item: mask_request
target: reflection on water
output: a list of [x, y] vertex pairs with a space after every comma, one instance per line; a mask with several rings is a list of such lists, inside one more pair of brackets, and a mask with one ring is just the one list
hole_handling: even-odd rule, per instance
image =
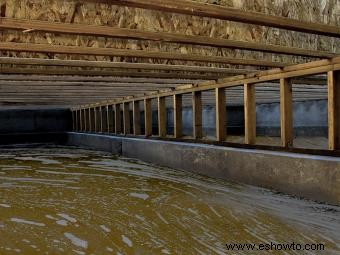
[[225, 243], [265, 243], [269, 242], [286, 243], [325, 243], [327, 252], [306, 253], [299, 251], [273, 254], [340, 254], [340, 208], [296, 199], [281, 195], [257, 188], [229, 183], [166, 168], [162, 168], [141, 162], [123, 158], [117, 158], [108, 154], [71, 148], [49, 148], [8, 149], [0, 151], [0, 254], [165, 254], [263, 254], [265, 253], [231, 252], [226, 250]]

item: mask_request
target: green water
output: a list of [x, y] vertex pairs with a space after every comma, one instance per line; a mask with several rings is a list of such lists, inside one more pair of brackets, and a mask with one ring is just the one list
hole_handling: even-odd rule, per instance
[[[216, 180], [188, 173], [160, 167], [134, 160], [115, 157], [109, 154], [72, 148], [39, 147], [41, 148], [20, 148], [0, 150], [0, 254], [113, 254], [117, 255], [132, 254], [316, 254], [340, 254], [340, 208], [297, 199], [271, 192], [263, 189]], [[323, 243], [327, 249], [323, 252], [291, 251], [287, 252], [229, 251], [225, 248], [227, 243], [256, 243], [288, 243], [293, 242], [303, 244]]]

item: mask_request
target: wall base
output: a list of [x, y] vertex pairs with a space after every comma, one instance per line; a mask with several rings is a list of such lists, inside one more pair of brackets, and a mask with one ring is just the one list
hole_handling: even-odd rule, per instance
[[291, 153], [256, 150], [241, 149], [200, 144], [195, 144], [120, 137], [92, 134], [72, 133], [68, 133], [68, 145], [81, 146], [114, 153], [122, 155], [127, 157], [134, 158], [172, 168], [190, 171], [211, 177], [239, 182], [271, 189], [281, 192], [322, 202], [340, 205], [340, 158], [323, 156], [315, 156]]

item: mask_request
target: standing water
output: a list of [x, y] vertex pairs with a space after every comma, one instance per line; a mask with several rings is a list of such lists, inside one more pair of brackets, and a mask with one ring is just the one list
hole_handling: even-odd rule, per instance
[[[72, 148], [39, 147], [41, 148], [28, 148], [4, 149], [0, 151], [0, 254], [113, 254], [117, 255], [134, 254], [322, 254], [340, 254], [340, 207], [328, 206], [273, 193], [267, 190], [213, 179], [185, 172], [155, 166], [135, 160], [120, 158], [104, 153]], [[275, 244], [280, 251], [230, 251], [229, 244]], [[324, 245], [324, 251], [297, 250], [283, 251], [280, 245], [294, 243], [303, 248], [307, 245]]]

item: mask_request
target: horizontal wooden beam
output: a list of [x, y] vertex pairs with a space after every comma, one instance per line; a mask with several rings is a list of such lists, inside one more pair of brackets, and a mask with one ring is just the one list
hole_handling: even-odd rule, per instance
[[154, 70], [171, 71], [196, 72], [231, 74], [242, 74], [251, 72], [253, 70], [247, 69], [240, 69], [222, 68], [198, 66], [176, 65], [159, 64], [139, 63], [116, 62], [102, 61], [73, 60], [46, 59], [32, 58], [22, 58], [0, 57], [0, 64], [21, 65], [27, 65], [34, 66], [32, 65], [43, 66], [52, 66], [75, 67], [82, 67], [105, 68], [130, 69]]
[[0, 28], [18, 30], [23, 30], [32, 29], [32, 31], [40, 31], [52, 33], [58, 33], [108, 37], [129, 39], [144, 40], [159, 41], [166, 42], [208, 46], [224, 48], [230, 48], [266, 52], [282, 54], [296, 55], [323, 58], [329, 58], [336, 57], [334, 53], [322, 51], [307, 49], [269, 44], [264, 44], [253, 42], [231, 40], [229, 39], [214, 38], [206, 36], [185, 35], [181, 34], [160, 32], [153, 32], [134, 29], [120, 28], [105, 26], [97, 26], [85, 24], [54, 23], [36, 20], [26, 20], [6, 18], [2, 17], [0, 20]]
[[194, 1], [180, 0], [83, 0], [83, 2], [94, 2], [103, 3], [133, 7], [149, 9], [160, 11], [183, 14], [196, 16], [213, 18], [258, 25], [273, 27], [290, 30], [309, 33], [329, 36], [340, 37], [340, 27], [324, 24], [297, 20], [284, 17], [274, 16], [258, 12], [246, 11], [214, 4], [207, 4]]
[[107, 48], [86, 47], [74, 46], [65, 46], [45, 44], [26, 43], [0, 42], [0, 50], [5, 51], [28, 52], [53, 53], [60, 54], [92, 55], [101, 56], [123, 57], [162, 59], [175, 60], [199, 62], [218, 63], [253, 66], [276, 67], [282, 67], [288, 65], [289, 63], [274, 62], [265, 60], [247, 59], [217, 56], [206, 56], [199, 54], [184, 54], [172, 52], [162, 52], [143, 50], [139, 50]]
[[127, 71], [116, 71], [94, 70], [76, 70], [61, 68], [58, 69], [54, 68], [43, 68], [45, 69], [37, 68], [0, 68], [0, 74], [40, 74], [47, 75], [45, 74], [52, 75], [69, 75], [104, 76], [112, 76], [135, 77], [139, 77], [162, 78], [177, 78], [190, 79], [211, 80], [218, 79], [223, 74], [217, 74], [209, 75], [177, 73], [173, 72], [171, 73], [149, 72]]
[[[313, 62], [303, 64], [288, 66], [284, 68], [280, 69], [274, 69], [266, 71], [243, 75], [236, 76], [203, 83], [196, 85], [191, 86], [185, 85], [176, 87], [176, 89], [172, 91], [168, 91], [157, 93], [152, 92], [146, 95], [141, 95], [131, 96], [121, 99], [113, 100], [113, 102], [122, 102], [134, 100], [140, 100], [156, 98], [159, 96], [163, 97], [168, 96], [172, 96], [176, 94], [186, 94], [198, 91], [207, 91], [212, 90], [218, 88], [225, 88], [229, 87], [242, 86], [245, 84], [254, 84], [263, 85], [265, 82], [279, 80], [283, 78], [291, 78], [325, 73], [332, 71], [340, 70], [340, 57], [338, 57], [328, 60], [315, 61]], [[89, 107], [87, 106], [79, 106], [82, 107]], [[99, 101], [97, 104], [101, 104]]]

